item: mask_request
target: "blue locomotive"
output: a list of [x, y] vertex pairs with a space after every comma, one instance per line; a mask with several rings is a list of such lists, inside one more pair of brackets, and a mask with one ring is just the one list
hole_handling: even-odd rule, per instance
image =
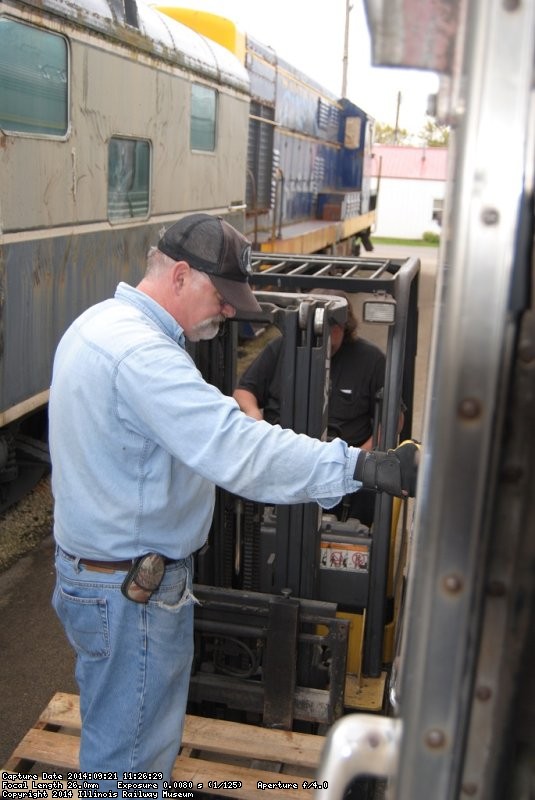
[[266, 252], [303, 253], [358, 254], [361, 243], [371, 250], [370, 236], [375, 220], [376, 197], [370, 185], [373, 120], [361, 109], [346, 98], [340, 99], [277, 55], [273, 49], [244, 33], [232, 21], [207, 12], [166, 4], [156, 4], [157, 9], [226, 47], [244, 63], [249, 77], [251, 98], [247, 157], [246, 210], [246, 232], [258, 250]]

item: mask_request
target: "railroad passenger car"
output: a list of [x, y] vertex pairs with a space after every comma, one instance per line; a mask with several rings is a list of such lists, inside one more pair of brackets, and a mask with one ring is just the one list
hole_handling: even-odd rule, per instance
[[0, 3], [0, 455], [0, 508], [15, 496], [7, 490], [19, 473], [20, 453], [29, 449], [20, 432], [36, 432], [34, 413], [46, 406], [54, 349], [65, 328], [85, 308], [112, 293], [119, 279], [136, 283], [143, 274], [145, 255], [161, 227], [194, 210], [220, 214], [243, 231], [249, 102], [249, 80], [245, 69], [230, 52], [142, 3], [108, 1], [12, 0]]

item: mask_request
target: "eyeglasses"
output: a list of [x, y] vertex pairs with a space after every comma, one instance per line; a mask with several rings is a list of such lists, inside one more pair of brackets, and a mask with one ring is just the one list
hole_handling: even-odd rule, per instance
[[161, 555], [157, 553], [150, 553], [137, 558], [133, 564], [121, 586], [121, 590], [124, 596], [133, 601], [139, 603], [147, 603], [151, 596], [159, 587], [164, 575], [165, 569], [165, 558]]
[[228, 301], [222, 296], [218, 290], [216, 290], [216, 298], [220, 305], [220, 307], [222, 312], [226, 305], [227, 306], [231, 308], [235, 311], [235, 307]]

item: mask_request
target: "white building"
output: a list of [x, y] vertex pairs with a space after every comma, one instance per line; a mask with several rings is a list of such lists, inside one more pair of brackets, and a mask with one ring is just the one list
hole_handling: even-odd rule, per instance
[[378, 193], [375, 230], [371, 234], [380, 237], [421, 239], [425, 232], [439, 232], [447, 177], [447, 148], [429, 147], [396, 146], [375, 144], [373, 148], [372, 169], [372, 187], [377, 187]]

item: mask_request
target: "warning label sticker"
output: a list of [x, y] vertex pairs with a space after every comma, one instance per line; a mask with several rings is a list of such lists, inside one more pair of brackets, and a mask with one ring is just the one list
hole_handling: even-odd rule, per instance
[[366, 545], [339, 543], [341, 542], [321, 542], [321, 552], [320, 567], [323, 569], [352, 571], [363, 572], [368, 570], [369, 560], [369, 550]]

